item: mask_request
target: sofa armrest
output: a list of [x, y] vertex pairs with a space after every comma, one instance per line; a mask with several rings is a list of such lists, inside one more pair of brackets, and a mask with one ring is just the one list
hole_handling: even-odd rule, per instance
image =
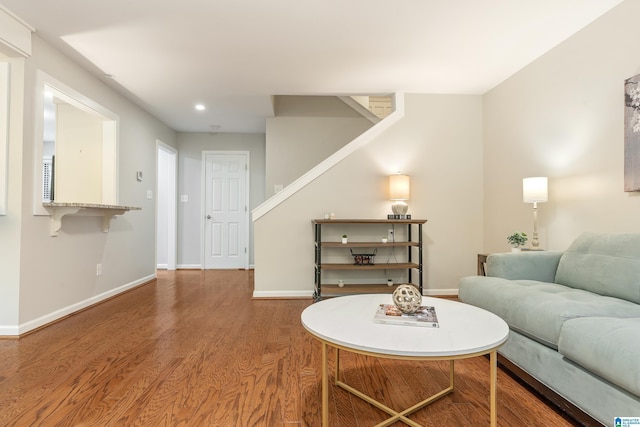
[[553, 283], [558, 265], [563, 252], [549, 251], [526, 251], [518, 253], [499, 253], [491, 254], [487, 257], [486, 276], [497, 277], [513, 280], [532, 280]]

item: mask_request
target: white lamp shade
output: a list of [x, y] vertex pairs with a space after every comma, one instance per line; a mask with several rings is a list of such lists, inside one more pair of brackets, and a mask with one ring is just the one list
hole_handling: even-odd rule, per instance
[[548, 177], [531, 177], [523, 179], [523, 203], [533, 203], [548, 202]]
[[397, 174], [389, 176], [389, 196], [390, 200], [409, 200], [410, 196], [410, 177], [407, 175]]

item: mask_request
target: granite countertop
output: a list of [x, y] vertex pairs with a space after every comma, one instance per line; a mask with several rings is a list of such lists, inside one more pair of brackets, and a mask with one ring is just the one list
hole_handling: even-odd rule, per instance
[[141, 210], [141, 207], [128, 206], [116, 205], [109, 205], [93, 203], [67, 202], [44, 202], [43, 205], [45, 207], [68, 207], [87, 208], [102, 209], [125, 210]]

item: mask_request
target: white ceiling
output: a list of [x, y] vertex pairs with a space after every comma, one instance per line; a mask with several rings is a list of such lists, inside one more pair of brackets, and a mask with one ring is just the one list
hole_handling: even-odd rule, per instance
[[[38, 34], [176, 130], [208, 133], [216, 125], [219, 132], [264, 132], [265, 118], [273, 115], [271, 95], [362, 94], [382, 94], [398, 91], [427, 93], [483, 94], [618, 4], [623, 0], [183, 0], [0, 0], [5, 7], [36, 28]], [[198, 112], [194, 108], [195, 103], [205, 103], [206, 111]]]

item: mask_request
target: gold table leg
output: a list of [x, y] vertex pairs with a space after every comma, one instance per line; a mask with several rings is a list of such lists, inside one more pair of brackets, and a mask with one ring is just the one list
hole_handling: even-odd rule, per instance
[[[454, 391], [454, 361], [450, 359], [449, 386], [441, 391], [431, 396], [400, 412], [396, 411], [347, 384], [340, 380], [339, 365], [339, 354], [340, 350], [336, 348], [336, 361], [335, 384], [340, 387], [392, 416], [374, 427], [384, 427], [392, 424], [397, 421], [400, 421], [407, 425], [414, 427], [422, 427], [421, 425], [407, 418], [408, 415], [432, 403], [450, 393]], [[324, 379], [324, 371], [323, 373], [323, 381]]]
[[496, 427], [497, 423], [496, 393], [497, 391], [497, 351], [493, 350], [490, 354], [490, 422], [491, 427]]
[[[383, 427], [388, 426], [398, 421], [413, 427], [422, 427], [421, 425], [407, 418], [408, 415], [432, 403], [450, 393], [454, 391], [454, 360], [450, 360], [449, 377], [449, 386], [437, 393], [400, 412], [394, 410], [390, 408], [358, 390], [343, 382], [340, 377], [340, 349], [335, 347], [335, 384], [340, 387], [392, 416], [374, 427]], [[490, 423], [491, 427], [497, 427], [497, 351], [495, 350], [490, 353]], [[328, 414], [328, 395], [329, 391], [328, 372], [328, 344], [322, 341], [322, 427], [329, 427]]]
[[329, 427], [328, 416], [328, 375], [327, 344], [323, 342], [322, 345], [322, 427]]

